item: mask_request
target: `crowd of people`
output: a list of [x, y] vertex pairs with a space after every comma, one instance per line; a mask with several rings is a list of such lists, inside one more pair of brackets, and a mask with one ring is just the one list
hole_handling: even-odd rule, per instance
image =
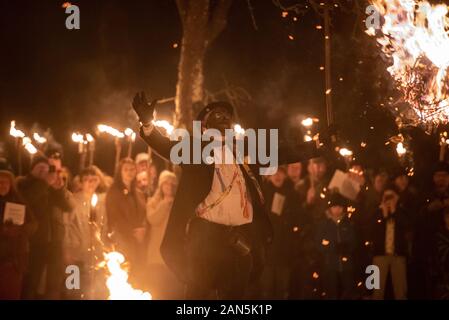
[[[274, 175], [265, 177], [263, 184], [265, 203], [273, 229], [273, 238], [266, 251], [264, 268], [259, 278], [252, 282], [248, 298], [267, 299], [444, 299], [449, 297], [449, 164], [439, 162], [432, 171], [433, 190], [417, 190], [405, 169], [386, 170], [366, 168], [355, 162], [348, 165], [347, 173], [362, 186], [356, 200], [349, 200], [337, 192], [330, 192], [328, 186], [335, 170], [331, 160], [321, 157], [280, 167]], [[35, 156], [28, 175], [16, 177], [6, 159], [0, 160], [0, 299], [104, 299], [108, 297], [104, 271], [94, 267], [103, 259], [103, 253], [113, 249], [123, 253], [129, 263], [130, 282], [134, 287], [149, 291], [155, 299], [182, 299], [184, 286], [166, 266], [160, 254], [160, 248], [176, 192], [179, 177], [172, 171], [158, 170], [146, 153], [138, 154], [135, 159], [127, 158], [120, 160], [114, 177], [107, 176], [96, 166], [86, 167], [73, 179], [64, 165], [60, 153], [55, 152], [46, 156]], [[81, 271], [81, 288], [73, 291], [67, 288], [65, 270], [68, 265], [78, 266]], [[19, 204], [25, 207], [24, 223], [18, 224], [4, 218], [9, 203]], [[378, 267], [380, 288], [374, 289], [366, 287], [366, 268], [371, 265]]]

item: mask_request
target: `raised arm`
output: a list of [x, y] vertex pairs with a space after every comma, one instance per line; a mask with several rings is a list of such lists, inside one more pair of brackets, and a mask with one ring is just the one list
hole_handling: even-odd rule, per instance
[[174, 141], [170, 141], [170, 139], [161, 134], [158, 130], [152, 123], [154, 110], [158, 100], [154, 100], [149, 104], [146, 97], [144, 92], [140, 92], [135, 95], [132, 105], [133, 105], [133, 108], [138, 116], [141, 126], [140, 135], [144, 140], [151, 148], [155, 152], [162, 157], [168, 160], [170, 159], [170, 151], [172, 147], [176, 142]]

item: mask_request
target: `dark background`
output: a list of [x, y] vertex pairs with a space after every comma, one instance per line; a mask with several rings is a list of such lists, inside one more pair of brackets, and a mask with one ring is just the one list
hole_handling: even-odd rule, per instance
[[[76, 171], [76, 146], [70, 139], [72, 131], [93, 132], [96, 124], [103, 122], [121, 128], [129, 126], [135, 129], [136, 122], [130, 110], [130, 103], [135, 92], [143, 89], [155, 97], [173, 97], [175, 93], [182, 29], [174, 0], [134, 1], [116, 0], [80, 0], [71, 2], [79, 6], [81, 14], [81, 30], [69, 30], [65, 28], [66, 15], [62, 7], [63, 1], [0, 0], [0, 141], [4, 141], [3, 152], [9, 159], [14, 157], [14, 143], [8, 135], [10, 120], [16, 120], [19, 127], [29, 134], [33, 124], [39, 124], [41, 129], [51, 128], [55, 139], [63, 145], [68, 166]], [[321, 125], [325, 125], [324, 74], [319, 68], [324, 64], [323, 31], [315, 28], [322, 23], [321, 18], [312, 11], [294, 21], [292, 13], [283, 19], [280, 10], [269, 0], [251, 1], [258, 30], [253, 25], [246, 0], [235, 0], [229, 14], [227, 27], [211, 46], [206, 57], [205, 69], [206, 89], [212, 92], [222, 89], [227, 83], [244, 88], [250, 93], [252, 100], [245, 110], [238, 110], [243, 126], [249, 127], [258, 125], [271, 127], [298, 126], [300, 117], [311, 115], [322, 118]], [[381, 57], [373, 39], [363, 34], [363, 16], [337, 10], [333, 14], [332, 34], [333, 90], [336, 122], [340, 128], [342, 142], [357, 152], [356, 157], [372, 167], [382, 167], [394, 165], [396, 158], [393, 147], [384, 145], [390, 136], [399, 133], [389, 109], [379, 106], [393, 94], [391, 80], [385, 69], [388, 62]], [[418, 165], [436, 157], [437, 147], [433, 138], [416, 129], [413, 149], [422, 157], [414, 160]], [[98, 138], [97, 163], [108, 172], [112, 172], [113, 143], [108, 137]], [[145, 147], [140, 140], [135, 151], [144, 151]], [[362, 150], [359, 145], [363, 141], [369, 145]]]

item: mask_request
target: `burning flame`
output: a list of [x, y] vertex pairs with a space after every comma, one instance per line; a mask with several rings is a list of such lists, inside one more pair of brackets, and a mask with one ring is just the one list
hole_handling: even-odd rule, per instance
[[11, 121], [10, 134], [12, 136], [16, 138], [24, 138], [25, 136], [25, 134], [20, 130], [16, 129], [16, 125], [15, 121]]
[[234, 127], [235, 134], [236, 133], [239, 135], [244, 135], [245, 133], [245, 129], [240, 126], [242, 125], [238, 124], [235, 124]]
[[38, 152], [37, 148], [33, 145], [31, 139], [27, 137], [24, 137], [22, 143], [25, 149], [32, 155], [36, 154]]
[[124, 132], [124, 133], [127, 137], [131, 136], [134, 132], [132, 129], [128, 128], [126, 128]]
[[401, 156], [405, 155], [407, 151], [402, 142], [399, 142], [396, 147], [396, 151], [399, 156]]
[[127, 271], [122, 268], [122, 265], [125, 261], [125, 257], [120, 253], [115, 251], [105, 254], [106, 264], [110, 274], [106, 281], [106, 284], [109, 290], [109, 300], [151, 300], [152, 298], [151, 294], [147, 292], [143, 292], [142, 290], [134, 289], [128, 282], [128, 275]]
[[37, 153], [38, 151], [36, 147], [32, 144], [32, 140], [28, 137], [27, 137], [23, 131], [16, 129], [16, 125], [15, 121], [11, 121], [10, 131], [10, 135], [16, 138], [21, 138], [23, 147], [26, 149], [29, 154], [33, 155]]
[[339, 149], [339, 152], [341, 156], [346, 157], [351, 157], [353, 154], [354, 153], [350, 150], [346, 148], [343, 148]]
[[86, 138], [89, 143], [90, 143], [94, 142], [94, 138], [93, 137], [91, 134], [86, 134]]
[[91, 199], [91, 205], [94, 209], [95, 208], [98, 202], [98, 198], [97, 194], [94, 193]]
[[171, 135], [174, 129], [174, 126], [169, 123], [168, 121], [164, 120], [152, 120], [153, 125], [160, 127], [166, 130], [167, 134]]
[[309, 142], [313, 140], [313, 138], [309, 135], [304, 135], [304, 140], [305, 142]]
[[84, 138], [82, 134], [77, 133], [73, 133], [72, 136], [72, 141], [78, 143], [84, 143]]
[[116, 129], [106, 125], [102, 124], [101, 124], [97, 126], [97, 127], [100, 133], [107, 133], [117, 138], [124, 138], [125, 136], [126, 135], [122, 132]]
[[46, 143], [47, 141], [47, 139], [46, 138], [41, 136], [37, 133], [34, 133], [33, 136], [34, 139], [37, 143], [42, 144]]
[[302, 120], [301, 124], [305, 127], [309, 127], [313, 125], [313, 119], [311, 118], [307, 118], [303, 120]]
[[[384, 23], [381, 29], [381, 34], [377, 40], [384, 54], [392, 59], [392, 65], [387, 69], [396, 83], [403, 96], [403, 100], [410, 106], [409, 110], [403, 114], [403, 119], [412, 124], [421, 123], [431, 127], [440, 123], [447, 123], [449, 119], [449, 81], [447, 71], [449, 64], [449, 38], [447, 30], [449, 26], [448, 9], [447, 5], [431, 5], [428, 1], [408, 0], [370, 0], [384, 19]], [[370, 35], [375, 35], [375, 30], [371, 28], [366, 32]]]
[[319, 122], [319, 119], [315, 118], [311, 118], [309, 117], [307, 118], [306, 118], [301, 121], [301, 125], [307, 128], [310, 128], [315, 123]]
[[126, 128], [124, 132], [125, 136], [127, 136], [133, 143], [136, 139], [136, 134], [132, 129], [128, 128]]

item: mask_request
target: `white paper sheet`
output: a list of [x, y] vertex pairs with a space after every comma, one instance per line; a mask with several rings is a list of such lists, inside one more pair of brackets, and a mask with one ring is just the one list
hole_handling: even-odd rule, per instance
[[10, 221], [15, 225], [23, 225], [25, 221], [25, 215], [26, 207], [23, 205], [15, 203], [9, 202], [8, 201], [5, 205], [3, 222]]

